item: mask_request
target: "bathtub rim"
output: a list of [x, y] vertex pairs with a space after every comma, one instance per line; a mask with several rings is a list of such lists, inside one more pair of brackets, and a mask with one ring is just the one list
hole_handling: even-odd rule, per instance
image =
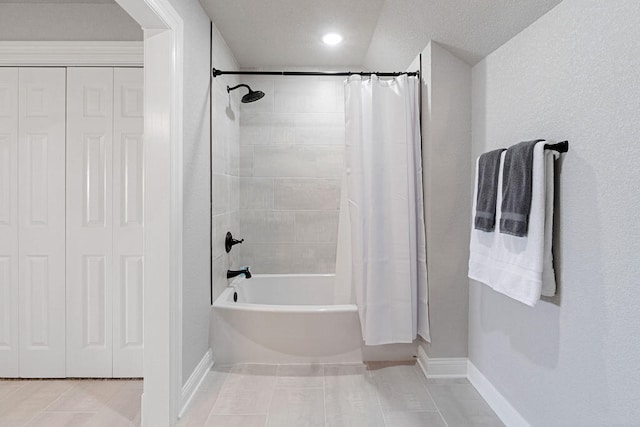
[[[213, 303], [212, 308], [232, 311], [292, 314], [331, 313], [356, 313], [358, 310], [356, 304], [316, 305], [285, 305], [263, 304], [236, 302], [232, 302], [232, 295], [236, 286], [240, 286], [242, 282], [252, 279], [247, 279], [242, 276], [236, 276], [227, 287]], [[335, 276], [335, 274], [254, 274], [252, 278], [269, 277], [289, 277], [294, 276], [303, 278], [306, 277], [324, 277]]]

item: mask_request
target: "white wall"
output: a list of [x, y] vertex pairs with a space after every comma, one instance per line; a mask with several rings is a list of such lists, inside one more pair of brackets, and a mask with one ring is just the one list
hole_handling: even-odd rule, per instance
[[640, 290], [640, 222], [637, 215], [640, 208], [640, 119], [640, 3], [634, 0], [603, 2], [599, 0], [566, 0], [473, 68], [473, 159], [485, 151], [534, 138], [570, 141], [570, 150], [562, 161], [555, 254], [560, 295], [531, 309], [472, 281], [470, 290], [469, 359], [533, 426], [637, 425], [640, 419], [640, 342], [638, 338]]
[[467, 357], [468, 299], [468, 284], [466, 264], [463, 260], [468, 259], [470, 222], [469, 218], [471, 193], [468, 183], [471, 178], [470, 146], [471, 140], [471, 67], [435, 42], [430, 42], [422, 53], [423, 72], [422, 119], [423, 154], [423, 177], [425, 197], [425, 217], [426, 227], [431, 345], [421, 342], [430, 358]]
[[72, 40], [87, 41], [123, 41], [142, 40], [143, 34], [140, 26], [117, 4], [49, 4], [19, 3], [0, 3], [0, 40], [7, 41], [68, 41]]
[[194, 369], [209, 348], [210, 253], [209, 236], [210, 225], [209, 212], [210, 189], [209, 182], [209, 125], [210, 121], [209, 98], [209, 75], [210, 21], [197, 0], [171, 0], [172, 5], [184, 20], [184, 64], [183, 175], [183, 303], [182, 381], [186, 382]]
[[[240, 133], [241, 172], [240, 185], [240, 234], [246, 240], [241, 248], [241, 260], [244, 265], [251, 265], [255, 273], [335, 273], [340, 186], [344, 169], [345, 137], [344, 96], [344, 77], [282, 77], [244, 76], [240, 81], [250, 85], [255, 90], [262, 90], [267, 95], [255, 103], [241, 104]], [[237, 99], [247, 91], [242, 89], [232, 96]]]

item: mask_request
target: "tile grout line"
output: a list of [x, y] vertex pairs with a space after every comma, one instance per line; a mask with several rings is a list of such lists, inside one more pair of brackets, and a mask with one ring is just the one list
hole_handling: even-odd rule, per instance
[[68, 393], [72, 391], [75, 387], [76, 389], [77, 384], [75, 380], [70, 380], [72, 381], [72, 385], [66, 390], [62, 393], [56, 398], [55, 398], [44, 407], [37, 411], [26, 421], [24, 425], [27, 426], [39, 415], [44, 412], [56, 402], [61, 399]]
[[446, 427], [448, 427], [448, 423], [432, 396], [428, 386], [428, 380], [427, 378], [422, 371], [418, 366], [418, 364], [414, 365], [414, 370], [416, 370], [418, 375], [422, 376], [424, 378], [424, 382], [422, 382], [427, 393], [427, 394], [433, 403], [437, 411], [440, 416]]
[[[385, 412], [382, 406], [377, 386], [378, 384], [375, 378], [371, 372], [369, 375], [374, 383], [374, 389], [376, 397], [376, 402], [377, 400], [380, 410], [381, 415], [382, 413], [382, 419], [384, 426], [388, 426], [387, 420], [385, 414]], [[366, 368], [365, 372], [370, 372], [368, 368], [369, 368], [369, 366], [365, 364]]]
[[271, 396], [267, 410], [265, 420], [265, 427], [269, 426], [268, 425], [270, 412], [271, 412], [271, 408], [275, 394], [275, 391], [278, 380], [278, 373], [280, 370], [281, 364], [276, 364], [276, 370], [275, 379], [271, 392]]
[[326, 368], [325, 370], [326, 365], [321, 365], [323, 377], [323, 399], [324, 419], [324, 423], [325, 427], [328, 425], [327, 413], [326, 406]]
[[[211, 416], [213, 412], [213, 410], [222, 392], [224, 387], [226, 384], [228, 379], [229, 379], [231, 372], [231, 367], [228, 367], [229, 371], [228, 373], [227, 371], [224, 380], [217, 393], [217, 395], [209, 410], [205, 419], [205, 424]], [[212, 373], [212, 370], [208, 371]]]

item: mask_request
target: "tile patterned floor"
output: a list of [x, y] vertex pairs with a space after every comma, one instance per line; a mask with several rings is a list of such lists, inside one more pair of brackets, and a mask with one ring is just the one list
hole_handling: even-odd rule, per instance
[[504, 426], [467, 379], [426, 380], [415, 364], [372, 363], [365, 365], [270, 365], [248, 364], [214, 368], [208, 375], [187, 412], [179, 422], [178, 427], [228, 427], [237, 426], [284, 427], [325, 426], [332, 427], [347, 426], [351, 427], [464, 426]]
[[78, 426], [105, 427], [123, 427], [138, 426], [140, 422], [140, 398], [142, 391], [142, 380], [2, 380], [0, 384], [0, 427], [74, 427]]
[[[253, 427], [294, 427], [315, 426], [384, 427], [431, 426], [438, 427], [503, 426], [501, 422], [466, 379], [426, 380], [415, 364], [372, 363], [367, 365], [268, 365], [248, 364], [214, 368], [207, 376], [184, 417], [179, 422], [178, 427]], [[139, 426], [140, 422], [140, 398], [143, 381], [97, 380], [0, 380], [0, 427], [56, 427], [60, 426], [121, 427]]]

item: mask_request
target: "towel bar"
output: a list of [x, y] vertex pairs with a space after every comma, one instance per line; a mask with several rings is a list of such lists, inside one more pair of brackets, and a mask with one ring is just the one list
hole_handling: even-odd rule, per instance
[[564, 153], [568, 152], [568, 150], [569, 146], [568, 141], [563, 141], [553, 144], [545, 144], [544, 148], [554, 150], [560, 153]]

